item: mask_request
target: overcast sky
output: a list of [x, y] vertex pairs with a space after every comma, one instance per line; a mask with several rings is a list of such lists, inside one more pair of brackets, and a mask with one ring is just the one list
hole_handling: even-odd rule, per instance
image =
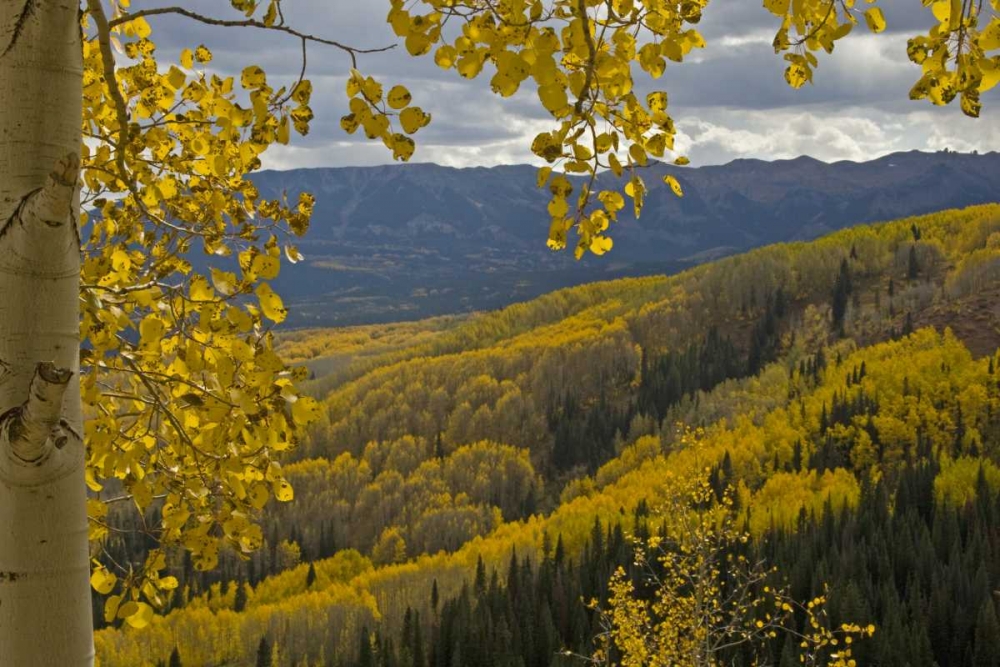
[[[906, 59], [906, 38], [926, 30], [933, 18], [918, 0], [883, 0], [890, 30], [875, 37], [860, 29], [840, 42], [832, 55], [821, 54], [814, 85], [794, 92], [783, 81], [784, 62], [770, 47], [777, 24], [758, 0], [712, 0], [699, 27], [709, 44], [682, 64], [670, 64], [655, 88], [669, 91], [670, 110], [678, 125], [677, 148], [691, 158], [693, 166], [724, 163], [739, 157], [775, 159], [809, 155], [826, 161], [871, 159], [898, 150], [1000, 150], [1000, 86], [984, 96], [982, 117], [976, 121], [962, 116], [957, 101], [945, 109], [907, 99], [920, 70]], [[538, 162], [528, 148], [535, 133], [554, 126], [537, 101], [533, 84], [506, 100], [490, 92], [488, 71], [472, 82], [436, 68], [431, 57], [411, 58], [401, 46], [389, 53], [362, 57], [358, 68], [389, 86], [400, 82], [414, 92], [414, 102], [433, 115], [433, 123], [417, 134], [418, 148], [413, 160], [457, 166], [480, 166]], [[308, 137], [294, 137], [293, 146], [272, 148], [265, 156], [265, 167], [274, 168], [388, 164], [392, 158], [381, 144], [343, 133], [338, 121], [346, 112], [345, 77], [351, 62], [342, 52], [314, 45], [310, 48], [309, 75], [314, 84], [313, 107], [316, 117]], [[217, 56], [211, 66], [221, 73], [237, 73], [249, 63], [266, 68], [271, 85], [294, 80], [301, 63], [297, 40], [253, 31], [202, 26], [183, 19], [156, 16], [151, 21], [162, 56], [175, 57], [180, 48], [206, 44]], [[307, 32], [362, 47], [386, 46], [398, 41], [385, 22], [389, 0], [284, 0], [287, 23]], [[185, 5], [217, 17], [234, 17], [225, 0], [193, 0]], [[132, 0], [135, 8], [159, 6], [159, 2]]]

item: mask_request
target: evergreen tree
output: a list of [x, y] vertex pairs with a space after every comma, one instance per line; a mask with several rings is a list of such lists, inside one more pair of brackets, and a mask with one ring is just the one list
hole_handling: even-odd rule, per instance
[[841, 261], [839, 273], [834, 286], [832, 298], [831, 307], [833, 322], [833, 328], [839, 335], [843, 335], [844, 327], [844, 321], [849, 300], [852, 290], [852, 284], [849, 265], [846, 258]]
[[235, 612], [241, 612], [245, 609], [247, 601], [246, 582], [239, 580], [234, 584], [236, 588], [233, 608]]
[[272, 648], [270, 643], [265, 636], [262, 636], [259, 642], [256, 657], [255, 667], [272, 667]]
[[974, 656], [973, 663], [974, 667], [995, 667], [1000, 664], [1000, 624], [997, 619], [995, 607], [992, 599], [985, 599], [981, 606], [976, 623], [974, 645]]
[[914, 330], [914, 326], [912, 317], [912, 313], [908, 311], [905, 318], [904, 325], [902, 331], [903, 338], [912, 334]]
[[919, 275], [920, 268], [919, 265], [915, 246], [910, 246], [908, 257], [908, 261], [907, 276], [909, 280], [915, 280]]
[[182, 664], [180, 656], [178, 647], [175, 646], [172, 651], [169, 657], [168, 667], [182, 667]]
[[485, 566], [481, 556], [479, 556], [476, 567], [474, 585], [474, 590], [477, 597], [481, 597], [485, 593], [486, 587], [486, 577]]
[[310, 561], [309, 567], [307, 573], [305, 585], [306, 589], [310, 589], [316, 581], [316, 573], [314, 563]]
[[362, 630], [359, 640], [359, 660], [358, 667], [377, 667], [372, 648], [372, 639], [369, 631], [366, 625]]

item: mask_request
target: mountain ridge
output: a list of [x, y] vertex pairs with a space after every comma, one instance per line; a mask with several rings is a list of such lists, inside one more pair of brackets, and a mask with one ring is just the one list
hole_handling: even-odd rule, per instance
[[[608, 256], [574, 261], [570, 253], [552, 253], [545, 248], [547, 190], [535, 187], [536, 169], [528, 165], [458, 168], [427, 164], [318, 168], [260, 172], [253, 177], [263, 197], [272, 198], [309, 191], [317, 197], [311, 229], [299, 245], [307, 261], [284, 271], [277, 284], [292, 306], [291, 326], [320, 326], [382, 322], [497, 308], [562, 287], [600, 279], [674, 272], [687, 265], [772, 243], [811, 239], [847, 226], [996, 201], [1000, 186], [1000, 153], [909, 152], [888, 154], [867, 162], [840, 161], [828, 163], [806, 156], [773, 162], [742, 158], [723, 165], [684, 168], [657, 162], [639, 172], [649, 188], [643, 216], [637, 220], [628, 205], [612, 228], [616, 248]], [[678, 200], [661, 181], [666, 173], [676, 176], [686, 194]], [[598, 189], [615, 189], [621, 183], [610, 173], [598, 177]]]

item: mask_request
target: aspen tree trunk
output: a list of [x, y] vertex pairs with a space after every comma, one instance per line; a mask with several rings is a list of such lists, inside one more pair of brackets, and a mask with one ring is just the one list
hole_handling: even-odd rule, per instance
[[79, 294], [78, 181], [81, 140], [82, 69], [77, 0], [0, 0], [0, 377], [0, 664], [4, 667], [73, 667], [94, 663], [81, 408], [79, 389]]

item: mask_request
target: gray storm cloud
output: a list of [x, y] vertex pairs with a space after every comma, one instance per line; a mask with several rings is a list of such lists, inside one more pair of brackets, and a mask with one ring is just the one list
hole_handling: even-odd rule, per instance
[[[770, 46], [776, 20], [754, 0], [713, 0], [700, 27], [709, 45], [679, 65], [671, 65], [659, 82], [638, 79], [639, 90], [669, 90], [672, 112], [679, 127], [678, 146], [697, 164], [717, 164], [741, 157], [775, 159], [807, 154], [827, 161], [869, 159], [897, 150], [1000, 150], [1000, 93], [996, 88], [985, 96], [981, 119], [967, 119], [955, 108], [938, 108], [906, 98], [919, 72], [905, 56], [906, 40], [934, 20], [918, 0], [883, 1], [890, 32], [875, 37], [858, 31], [839, 43], [833, 55], [822, 55], [814, 85], [792, 91], [782, 79], [783, 63]], [[388, 53], [363, 56], [358, 67], [389, 84], [404, 83], [414, 94], [415, 102], [434, 115], [433, 123], [418, 134], [418, 150], [413, 160], [459, 166], [538, 162], [528, 148], [534, 134], [552, 126], [529, 86], [508, 100], [491, 93], [488, 73], [471, 82], [437, 68], [430, 57], [410, 58], [401, 46]], [[313, 108], [317, 114], [309, 137], [296, 137], [293, 146], [272, 148], [265, 156], [265, 167], [276, 168], [385, 164], [392, 160], [382, 145], [342, 133], [338, 119], [346, 112], [345, 79], [351, 61], [339, 51], [317, 47], [310, 50], [309, 73], [315, 85]], [[212, 28], [175, 18], [156, 18], [153, 27], [162, 52], [170, 58], [182, 48], [204, 43], [216, 54], [212, 66], [221, 74], [235, 74], [248, 64], [262, 65], [273, 80], [293, 79], [301, 65], [297, 40], [243, 29]], [[343, 41], [357, 47], [381, 47], [398, 41], [385, 22], [388, 0], [285, 0], [287, 22], [307, 32]], [[208, 15], [233, 16], [226, 0], [196, 0], [187, 4]], [[133, 7], [155, 6], [154, 2], [134, 0]]]

